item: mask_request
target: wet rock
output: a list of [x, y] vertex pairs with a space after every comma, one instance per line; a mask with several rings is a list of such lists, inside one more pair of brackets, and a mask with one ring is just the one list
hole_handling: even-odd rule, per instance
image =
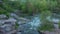
[[0, 26], [4, 24], [4, 21], [2, 20], [0, 20]]
[[53, 18], [52, 21], [57, 24], [58, 24], [58, 23], [60, 19]]
[[21, 34], [21, 32], [17, 32], [16, 34]]
[[9, 14], [12, 15], [10, 16], [18, 20], [23, 20], [30, 21], [30, 20], [26, 18], [20, 17], [14, 13]]
[[16, 32], [18, 31], [14, 30], [10, 32], [7, 32], [7, 34], [16, 34]]
[[2, 14], [0, 15], [0, 19], [7, 19], [8, 17], [6, 15]]
[[54, 24], [54, 28], [57, 29], [59, 29], [59, 25], [58, 24]]
[[[38, 19], [40, 19], [38, 18], [38, 19], [37, 18], [34, 18], [30, 23], [30, 20], [26, 18], [19, 17], [19, 16], [13, 13], [11, 13], [11, 16], [7, 20], [0, 20], [0, 24], [4, 24], [0, 26], [1, 27], [1, 32], [2, 34], [5, 32], [6, 34], [39, 34], [39, 32], [36, 30], [33, 29], [36, 26], [37, 27], [37, 25], [36, 24], [38, 24], [37, 22], [40, 22]], [[18, 26], [18, 28], [15, 29], [16, 23], [18, 23], [19, 26]], [[1, 16], [1, 17], [3, 17]], [[15, 30], [17, 30], [15, 31]], [[3, 32], [3, 31], [5, 31]], [[4, 17], [5, 18], [5, 17]], [[34, 23], [33, 22], [34, 22]], [[33, 26], [33, 27], [32, 26]], [[3, 32], [3, 33], [2, 32]]]
[[28, 30], [26, 31], [20, 33], [22, 34], [39, 34], [39, 32], [35, 30]]
[[31, 29], [31, 25], [28, 23], [26, 24], [21, 25], [18, 27], [18, 31], [22, 33], [20, 34], [39, 34], [39, 32], [37, 30]]
[[17, 20], [13, 18], [9, 18], [8, 20], [5, 20], [5, 24], [8, 24], [15, 25], [15, 24]]
[[5, 34], [5, 32], [1, 31], [0, 30], [0, 34]]
[[4, 29], [0, 27], [0, 34], [6, 34], [4, 30], [2, 30]]
[[31, 27], [31, 25], [29, 24], [22, 24], [24, 25], [20, 25], [18, 28], [18, 31], [25, 31], [30, 29]]
[[4, 31], [8, 32], [13, 30], [13, 28], [11, 24], [9, 25], [10, 24], [6, 24], [0, 27], [3, 28]]
[[16, 19], [19, 19], [19, 16], [13, 13], [11, 13], [10, 16]]
[[28, 23], [30, 22], [25, 20], [21, 20], [17, 22], [19, 25], [22, 25]]

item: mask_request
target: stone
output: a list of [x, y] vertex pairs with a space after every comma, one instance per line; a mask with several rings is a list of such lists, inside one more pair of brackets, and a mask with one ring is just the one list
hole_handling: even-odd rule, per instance
[[0, 17], [0, 19], [7, 19], [7, 16], [3, 14], [1, 14]]
[[21, 34], [21, 32], [17, 32], [16, 34]]
[[12, 30], [14, 31], [7, 32], [7, 34], [16, 34], [16, 30]]
[[27, 23], [27, 24], [20, 25], [18, 28], [18, 31], [22, 33], [20, 34], [39, 34], [39, 32], [37, 30], [31, 29], [30, 30], [31, 26], [31, 25]]
[[6, 34], [3, 28], [0, 27], [0, 34]]
[[13, 13], [11, 13], [10, 16], [16, 19], [19, 19], [19, 16]]
[[29, 22], [28, 21], [22, 20], [21, 20], [17, 22], [19, 25], [25, 24]]
[[8, 24], [15, 25], [15, 24], [17, 20], [13, 18], [9, 18], [8, 20], [5, 20], [5, 24]]
[[[1, 30], [0, 33], [2, 33], [3, 34], [4, 33], [5, 34], [6, 33], [6, 34], [39, 34], [39, 32], [37, 30], [34, 29], [35, 25], [37, 27], [37, 25], [36, 24], [40, 24], [36, 22], [39, 22], [39, 20], [37, 20], [37, 18], [34, 18], [32, 22], [32, 21], [26, 18], [19, 17], [19, 16], [13, 13], [11, 13], [11, 16], [7, 20], [0, 20], [0, 24], [2, 24], [2, 26], [0, 26], [1, 27]], [[15, 28], [16, 25], [16, 22], [18, 23], [19, 26], [18, 26], [18, 28]], [[34, 26], [34, 27], [31, 26]], [[15, 30], [17, 30], [15, 31]], [[4, 32], [6, 32], [4, 33]], [[1, 16], [2, 17], [2, 16]], [[4, 18], [5, 18], [5, 17]], [[39, 18], [38, 18], [39, 19]], [[34, 22], [34, 23], [33, 22]], [[33, 23], [33, 24], [32, 24]]]
[[2, 20], [0, 20], [0, 26], [4, 24], [4, 21]]
[[4, 24], [4, 25], [0, 27], [3, 28], [4, 31], [8, 32], [13, 30], [13, 27], [12, 26], [8, 24]]
[[5, 32], [4, 31], [0, 31], [0, 34], [5, 34]]
[[12, 15], [10, 16], [18, 20], [30, 21], [30, 20], [26, 18], [20, 17], [14, 13], [9, 14]]
[[54, 24], [54, 28], [57, 29], [59, 29], [59, 25], [58, 24]]
[[20, 33], [22, 34], [39, 34], [39, 32], [35, 30], [28, 30], [26, 31]]
[[31, 27], [31, 25], [27, 23], [27, 24], [20, 25], [18, 28], [18, 31], [25, 31], [30, 29]]
[[52, 20], [53, 22], [58, 24], [59, 20], [60, 19], [53, 18]]

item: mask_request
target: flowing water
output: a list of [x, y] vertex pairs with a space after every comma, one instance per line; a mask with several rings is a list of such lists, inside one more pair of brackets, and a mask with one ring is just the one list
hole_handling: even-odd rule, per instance
[[[40, 15], [36, 15], [36, 17], [35, 15], [30, 23], [33, 29], [34, 28], [35, 29], [39, 27], [41, 23], [40, 19]], [[54, 23], [55, 28], [58, 28], [58, 23], [60, 19], [58, 18], [53, 18], [55, 17], [51, 18], [51, 16], [49, 16], [48, 15], [47, 20], [49, 20], [49, 21]]]
[[[39, 27], [41, 23], [40, 18], [40, 14], [38, 14], [36, 15], [32, 17], [33, 16], [29, 17], [29, 16], [27, 17], [25, 18], [29, 18], [28, 17], [31, 18], [30, 21], [31, 22], [28, 22], [31, 26], [31, 28], [35, 29]], [[60, 19], [58, 18], [53, 18], [55, 17], [51, 18], [51, 16], [48, 16], [47, 19], [48, 20], [51, 22], [58, 23]], [[13, 16], [14, 16], [14, 17], [19, 19], [20, 18], [16, 15], [14, 14], [10, 14]], [[28, 20], [24, 18], [23, 20], [27, 20], [28, 21]], [[20, 19], [22, 19], [21, 17]], [[26, 24], [27, 24], [27, 23], [26, 22]]]
[[38, 25], [39, 27], [41, 23], [40, 19], [40, 16], [38, 15], [36, 15], [36, 17], [35, 15], [30, 23], [33, 29], [34, 27], [34, 29], [38, 28]]

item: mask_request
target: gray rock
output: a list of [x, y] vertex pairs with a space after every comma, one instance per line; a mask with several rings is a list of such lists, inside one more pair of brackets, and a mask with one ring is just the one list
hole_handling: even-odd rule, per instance
[[10, 16], [16, 19], [19, 19], [19, 16], [13, 13], [11, 13]]
[[13, 27], [11, 25], [7, 24], [4, 25], [0, 27], [3, 28], [4, 31], [8, 32], [13, 30]]
[[9, 18], [8, 20], [5, 20], [5, 24], [8, 24], [15, 25], [15, 24], [17, 20], [13, 18]]
[[0, 31], [0, 34], [5, 34], [5, 32], [4, 31]]
[[57, 29], [59, 29], [59, 25], [58, 24], [54, 24], [54, 28]]
[[30, 21], [30, 20], [26, 18], [20, 17], [14, 13], [9, 14], [12, 15], [10, 16], [18, 20], [25, 20]]
[[[12, 12], [10, 18], [6, 20], [3, 20], [2, 21], [0, 20], [0, 24], [3, 24], [2, 26], [0, 26], [1, 27], [1, 30], [3, 32], [4, 31], [6, 32], [6, 34], [39, 34], [37, 30], [32, 29], [32, 26], [36, 26], [36, 28], [38, 23], [37, 22], [39, 22], [37, 19], [33, 19], [35, 21], [29, 22], [30, 20], [26, 18], [22, 18], [22, 17], [20, 17], [17, 15], [13, 13]], [[12, 25], [15, 25], [16, 22], [20, 25], [18, 27], [15, 32], [15, 26]], [[33, 23], [33, 22], [35, 22]], [[1, 16], [2, 17], [2, 16]], [[4, 17], [5, 18], [5, 17]], [[39, 18], [38, 18], [39, 19]], [[18, 22], [17, 21], [18, 21]], [[37, 21], [37, 22], [36, 21]], [[14, 30], [14, 31], [13, 31]], [[1, 33], [1, 32], [0, 32]]]
[[7, 16], [3, 14], [1, 14], [0, 17], [0, 19], [7, 19]]
[[23, 34], [39, 34], [37, 30], [31, 29], [31, 25], [28, 23], [26, 24], [21, 25], [18, 27], [18, 31], [22, 32], [20, 33]]
[[16, 34], [21, 34], [21, 32], [17, 32]]
[[20, 25], [18, 28], [18, 31], [25, 31], [30, 29], [31, 27], [31, 25], [27, 23], [27, 24]]
[[21, 20], [17, 22], [19, 25], [29, 23], [29, 22], [25, 20]]
[[0, 27], [0, 34], [6, 34], [3, 28]]
[[4, 24], [4, 21], [2, 20], [0, 20], [0, 26]]
[[58, 24], [60, 20], [60, 19], [53, 18], [52, 20], [53, 22]]
[[39, 34], [39, 32], [35, 30], [28, 30], [26, 31], [20, 33], [22, 34]]
[[7, 32], [7, 34], [16, 34], [16, 30], [12, 30], [14, 31]]

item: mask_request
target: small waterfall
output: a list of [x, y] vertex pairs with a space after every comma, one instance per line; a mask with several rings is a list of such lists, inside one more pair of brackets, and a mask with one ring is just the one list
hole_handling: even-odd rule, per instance
[[[30, 23], [32, 27], [30, 28], [34, 29], [37, 29], [38, 27], [38, 25], [39, 27], [41, 23], [40, 19], [40, 15], [37, 15], [33, 17], [31, 22]], [[48, 16], [46, 19], [49, 21], [55, 23], [53, 24], [58, 23], [60, 19], [58, 18], [54, 18], [52, 15], [53, 18], [50, 17], [52, 16]], [[56, 26], [59, 27], [57, 25], [59, 24], [55, 25], [54, 26], [54, 27]]]
[[34, 16], [32, 21], [30, 23], [32, 27], [30, 28], [34, 29], [38, 28], [38, 25], [39, 27], [41, 23], [39, 15], [35, 15], [37, 16]]

